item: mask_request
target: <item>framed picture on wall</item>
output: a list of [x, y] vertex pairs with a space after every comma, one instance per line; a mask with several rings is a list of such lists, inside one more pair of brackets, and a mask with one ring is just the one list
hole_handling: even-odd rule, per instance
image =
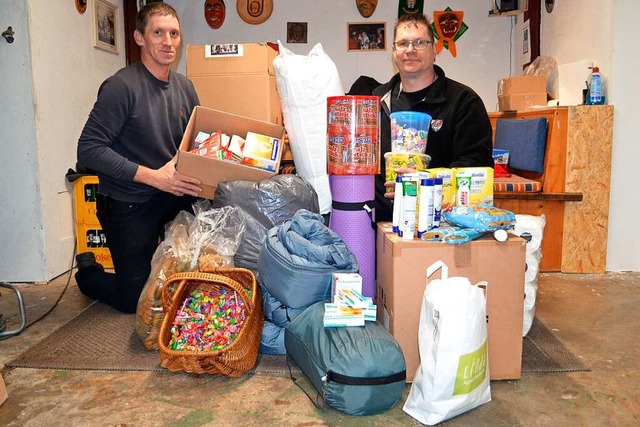
[[118, 7], [106, 0], [94, 0], [93, 15], [93, 39], [94, 47], [100, 49], [118, 54], [119, 21], [118, 16]]
[[307, 43], [307, 22], [287, 22], [287, 43]]
[[353, 22], [348, 22], [347, 27], [348, 51], [382, 51], [386, 50], [386, 40], [385, 36], [386, 30], [386, 22], [361, 22], [357, 23]]

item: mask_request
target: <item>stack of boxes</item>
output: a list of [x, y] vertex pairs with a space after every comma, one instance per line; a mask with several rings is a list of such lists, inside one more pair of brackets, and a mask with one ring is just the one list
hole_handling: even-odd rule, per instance
[[325, 312], [323, 320], [324, 327], [333, 327], [364, 326], [366, 321], [376, 321], [377, 311], [377, 307], [373, 303], [373, 299], [362, 295], [362, 291], [363, 277], [358, 273], [334, 273], [332, 276], [332, 291], [331, 289], [332, 301], [329, 303], [325, 303]]
[[113, 268], [113, 262], [108, 247], [107, 241], [96, 215], [96, 199], [98, 184], [98, 176], [82, 176], [74, 181], [74, 190], [75, 212], [76, 223], [77, 253], [88, 252], [93, 252], [97, 261], [106, 268]]
[[282, 125], [282, 113], [277, 92], [273, 62], [278, 52], [267, 44], [249, 43], [230, 45], [187, 45], [187, 76], [193, 83], [202, 106], [254, 119]]
[[[203, 190], [201, 197], [212, 199], [219, 182], [236, 180], [259, 181], [273, 177], [279, 172], [281, 158], [288, 148], [283, 145], [285, 135], [279, 98], [277, 94], [273, 62], [278, 52], [267, 44], [247, 43], [248, 44], [192, 45], [187, 46], [187, 76], [193, 83], [201, 104], [194, 109], [179, 149], [177, 171], [201, 180]], [[272, 141], [277, 140], [278, 144], [277, 150], [262, 150], [273, 154], [266, 163], [259, 156], [249, 165], [200, 156], [190, 151], [199, 132], [213, 133], [217, 132], [244, 137], [250, 132], [260, 134]]]

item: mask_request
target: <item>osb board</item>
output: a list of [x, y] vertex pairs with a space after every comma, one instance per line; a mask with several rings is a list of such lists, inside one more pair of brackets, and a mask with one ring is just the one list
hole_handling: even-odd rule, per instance
[[608, 229], [611, 162], [613, 126], [613, 106], [579, 106], [570, 108], [567, 141], [566, 192], [582, 192], [583, 202], [570, 202], [565, 204], [562, 266], [561, 271], [569, 273], [605, 273]]

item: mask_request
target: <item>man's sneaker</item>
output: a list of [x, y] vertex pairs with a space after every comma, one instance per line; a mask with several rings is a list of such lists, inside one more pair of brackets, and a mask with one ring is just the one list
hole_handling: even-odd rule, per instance
[[95, 256], [93, 252], [84, 252], [76, 255], [76, 260], [78, 271], [87, 267], [102, 267], [96, 260]]

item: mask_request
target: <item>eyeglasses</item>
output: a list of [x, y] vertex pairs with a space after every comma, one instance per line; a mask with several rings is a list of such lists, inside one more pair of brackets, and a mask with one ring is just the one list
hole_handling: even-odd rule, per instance
[[406, 51], [411, 45], [417, 51], [426, 50], [429, 45], [434, 42], [424, 39], [418, 39], [416, 40], [401, 40], [393, 43], [395, 49], [399, 51]]

